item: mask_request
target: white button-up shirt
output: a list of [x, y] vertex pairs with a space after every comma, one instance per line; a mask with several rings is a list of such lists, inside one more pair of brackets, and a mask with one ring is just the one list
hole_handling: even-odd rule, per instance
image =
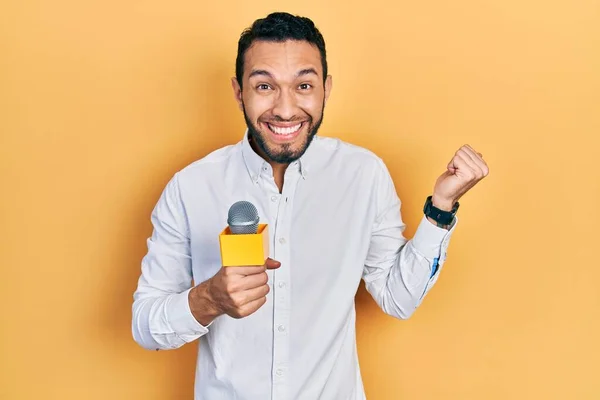
[[[252, 150], [246, 134], [239, 143], [218, 150], [177, 172], [166, 186], [151, 216], [154, 228], [142, 266], [141, 276], [134, 295], [132, 329], [135, 341], [149, 350], [176, 348], [200, 338], [195, 383], [195, 400], [289, 400], [293, 399], [350, 400], [365, 399], [357, 355], [355, 335], [355, 294], [362, 278], [368, 291], [384, 312], [396, 318], [409, 318], [436, 281], [443, 266], [450, 237], [456, 225], [456, 218], [450, 230], [439, 228], [423, 217], [412, 240], [403, 237], [404, 224], [401, 218], [400, 205], [392, 180], [382, 160], [369, 151], [336, 139], [316, 137], [302, 157], [287, 168], [281, 194], [276, 186], [270, 165]], [[219, 235], [226, 225], [228, 208], [238, 200], [248, 200], [258, 208], [261, 222], [269, 224], [270, 257], [281, 262], [281, 268], [268, 271], [270, 290], [265, 304], [249, 317], [238, 319], [223, 315], [204, 327], [191, 315], [188, 298], [190, 288], [212, 277], [221, 267]]]

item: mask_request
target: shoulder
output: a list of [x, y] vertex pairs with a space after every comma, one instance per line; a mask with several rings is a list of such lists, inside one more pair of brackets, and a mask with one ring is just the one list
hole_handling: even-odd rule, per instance
[[342, 163], [345, 167], [370, 168], [374, 170], [386, 170], [385, 163], [376, 153], [369, 149], [343, 140], [338, 138], [330, 137], [315, 137], [313, 142], [315, 155], [317, 159], [331, 162]]
[[241, 151], [241, 143], [237, 143], [235, 144], [227, 145], [211, 152], [205, 156], [185, 166], [176, 172], [175, 175], [179, 181], [196, 181], [205, 177], [213, 177], [225, 169], [225, 167], [238, 157]]

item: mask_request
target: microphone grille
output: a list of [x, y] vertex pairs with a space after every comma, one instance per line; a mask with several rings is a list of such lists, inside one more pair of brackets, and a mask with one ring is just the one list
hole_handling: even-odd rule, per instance
[[259, 220], [258, 212], [255, 206], [251, 203], [247, 201], [238, 201], [230, 207], [228, 215], [228, 224], [232, 233], [235, 234], [253, 234], [257, 233]]

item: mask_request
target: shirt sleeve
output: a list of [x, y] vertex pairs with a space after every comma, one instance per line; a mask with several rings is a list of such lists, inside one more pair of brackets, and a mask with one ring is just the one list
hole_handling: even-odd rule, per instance
[[208, 327], [202, 326], [192, 314], [189, 305], [188, 296], [192, 286], [192, 272], [189, 233], [185, 211], [180, 195], [177, 175], [175, 175], [167, 185], [153, 211], [151, 217], [153, 232], [147, 243], [148, 250], [141, 263], [141, 272], [132, 307], [132, 331], [134, 340], [143, 348], [155, 350], [177, 348], [200, 337], [208, 332]]
[[421, 303], [438, 278], [445, 261], [451, 236], [458, 222], [456, 216], [449, 230], [435, 226], [424, 215], [413, 237], [408, 241], [403, 235], [405, 228], [400, 211], [401, 203], [396, 193], [392, 178], [381, 160], [375, 181], [376, 217], [373, 223], [371, 240], [363, 272], [363, 278], [367, 290], [384, 312], [397, 318], [405, 319], [410, 317]]

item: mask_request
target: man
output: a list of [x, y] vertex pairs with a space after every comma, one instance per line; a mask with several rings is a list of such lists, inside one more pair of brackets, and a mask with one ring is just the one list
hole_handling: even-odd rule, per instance
[[[367, 150], [333, 139], [316, 136], [333, 85], [327, 69], [324, 39], [309, 19], [278, 12], [257, 21], [240, 37], [233, 89], [248, 128], [241, 142], [218, 150], [176, 173], [165, 189], [151, 216], [154, 225], [133, 305], [133, 337], [144, 349], [174, 349], [200, 338], [195, 390], [195, 399], [325, 399], [365, 399], [356, 350], [354, 298], [361, 279], [381, 309], [393, 317], [404, 319], [412, 314], [435, 283], [443, 266], [450, 237], [456, 226], [458, 199], [489, 172], [480, 154], [467, 145], [458, 149], [426, 202], [423, 218], [412, 240], [404, 239], [399, 200], [391, 178], [382, 160]], [[247, 200], [257, 206], [262, 222], [270, 224], [270, 257], [263, 266], [221, 267], [218, 236], [226, 224], [229, 207], [238, 200]]]

